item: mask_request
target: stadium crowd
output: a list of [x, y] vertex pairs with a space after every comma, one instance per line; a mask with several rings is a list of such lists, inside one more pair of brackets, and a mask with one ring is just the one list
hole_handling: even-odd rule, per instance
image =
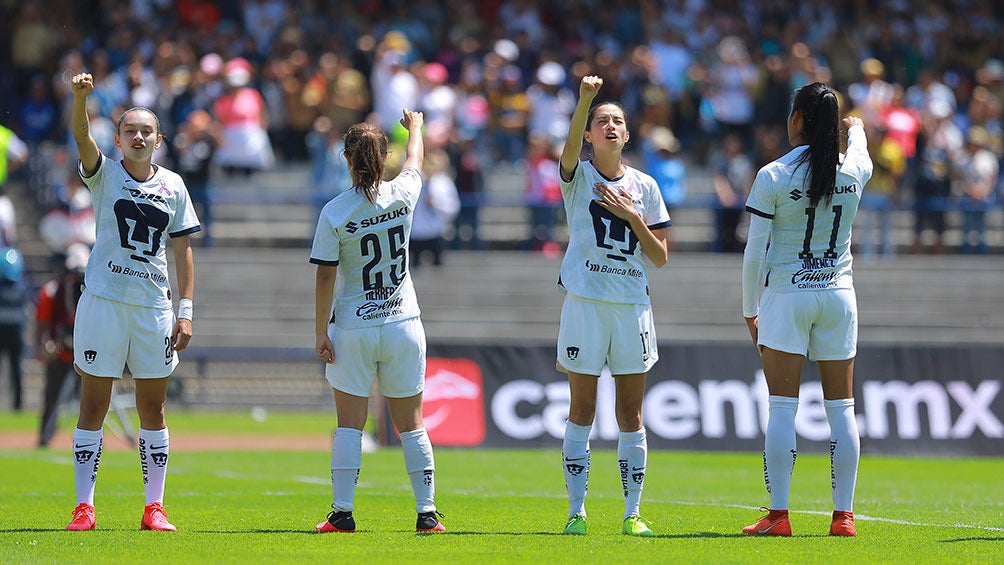
[[[554, 245], [554, 226], [563, 219], [554, 170], [582, 75], [604, 76], [604, 96], [625, 106], [634, 138], [624, 156], [658, 179], [668, 206], [713, 206], [719, 231], [711, 250], [739, 251], [743, 242], [735, 237], [755, 169], [788, 150], [783, 126], [794, 87], [817, 80], [831, 84], [843, 97], [843, 109], [865, 118], [877, 171], [863, 206], [864, 228], [856, 238], [864, 254], [894, 253], [889, 212], [900, 207], [915, 210], [915, 251], [945, 252], [946, 215], [965, 229], [959, 252], [985, 252], [986, 213], [998, 203], [1004, 81], [1001, 5], [987, 0], [802, 2], [796, 6], [777, 0], [566, 0], [544, 3], [527, 0], [326, 2], [319, 0], [30, 0], [1, 4], [0, 122], [26, 146], [29, 165], [18, 171], [43, 209], [58, 209], [56, 228], [86, 211], [86, 195], [74, 177], [75, 153], [67, 130], [70, 102], [69, 77], [84, 70], [95, 75], [92, 131], [103, 151], [113, 155], [114, 122], [127, 107], [148, 106], [160, 116], [168, 139], [160, 159], [184, 175], [205, 224], [211, 224], [209, 192], [214, 174], [251, 176], [278, 163], [312, 163], [314, 184], [327, 196], [348, 186], [339, 143], [344, 128], [363, 119], [379, 123], [401, 144], [405, 136], [397, 122], [402, 106], [426, 112], [428, 148], [440, 157], [461, 203], [447, 213], [462, 243], [477, 248], [478, 212], [486, 171], [503, 169], [526, 177], [526, 202], [533, 221], [526, 248], [542, 250]], [[699, 200], [687, 187], [687, 167], [706, 167], [714, 181], [711, 200]], [[85, 236], [78, 230], [41, 230], [54, 253]]]

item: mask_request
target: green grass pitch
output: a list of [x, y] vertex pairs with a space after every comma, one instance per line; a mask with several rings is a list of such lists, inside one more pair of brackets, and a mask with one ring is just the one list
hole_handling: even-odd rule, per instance
[[[642, 511], [658, 537], [651, 539], [628, 538], [620, 533], [623, 504], [614, 451], [594, 450], [587, 503], [590, 531], [588, 537], [559, 536], [568, 512], [558, 450], [436, 449], [437, 502], [449, 532], [429, 535], [414, 532], [414, 504], [399, 447], [365, 454], [356, 500], [356, 534], [315, 534], [312, 527], [325, 518], [330, 502], [329, 451], [172, 451], [165, 504], [178, 533], [139, 532], [143, 498], [138, 458], [134, 451], [106, 450], [102, 458], [96, 496], [98, 530], [91, 532], [64, 532], [74, 503], [71, 454], [60, 450], [0, 449], [0, 563], [209, 563], [242, 562], [287, 563], [674, 563], [833, 562], [856, 563], [1004, 563], [1004, 459], [930, 459], [863, 456], [856, 498], [858, 538], [832, 538], [827, 535], [831, 508], [828, 457], [801, 453], [796, 464], [791, 497], [793, 538], [755, 538], [739, 535], [739, 529], [762, 516], [757, 507], [767, 503], [759, 453], [650, 452]], [[306, 414], [269, 419], [280, 428], [272, 433], [293, 433], [334, 422], [331, 414]], [[203, 429], [208, 421], [226, 428], [227, 415], [191, 415], [169, 414], [173, 432]], [[30, 429], [35, 422], [0, 415], [0, 430]], [[229, 418], [236, 422], [249, 421], [246, 414]], [[231, 432], [249, 428], [242, 423], [228, 428]]]

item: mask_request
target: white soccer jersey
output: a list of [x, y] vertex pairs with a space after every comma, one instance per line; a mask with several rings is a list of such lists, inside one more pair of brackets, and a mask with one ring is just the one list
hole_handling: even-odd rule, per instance
[[334, 322], [341, 328], [351, 329], [378, 325], [419, 316], [420, 312], [409, 270], [409, 242], [414, 210], [422, 189], [422, 177], [415, 168], [407, 168], [391, 181], [382, 182], [373, 204], [355, 190], [348, 190], [336, 196], [324, 206], [319, 217], [309, 261], [314, 264], [338, 266], [333, 313]]
[[155, 164], [155, 173], [148, 179], [140, 181], [130, 176], [121, 162], [111, 160], [101, 155], [95, 172], [89, 178], [78, 163], [81, 179], [91, 191], [96, 227], [96, 239], [85, 273], [85, 285], [90, 292], [111, 300], [144, 307], [172, 308], [166, 251], [166, 237], [177, 237], [197, 232], [202, 228], [182, 178], [178, 174]]
[[863, 190], [872, 173], [872, 163], [867, 151], [863, 127], [851, 127], [848, 133], [848, 148], [837, 170], [835, 193], [830, 203], [821, 202], [815, 207], [810, 207], [808, 194], [807, 163], [796, 168], [797, 159], [808, 147], [800, 146], [760, 169], [755, 179], [746, 206], [748, 212], [772, 220], [766, 259], [766, 285], [776, 292], [807, 291], [853, 287], [851, 244], [851, 228]]
[[579, 161], [570, 182], [560, 181], [570, 238], [562, 264], [558, 288], [585, 299], [617, 303], [649, 304], [647, 264], [638, 240], [627, 222], [617, 217], [597, 203], [592, 189], [598, 183], [604, 183], [615, 189], [624, 189], [632, 198], [634, 205], [650, 229], [660, 229], [670, 225], [670, 218], [657, 184], [652, 177], [634, 168], [625, 166], [625, 174], [616, 179], [607, 179], [588, 161]]

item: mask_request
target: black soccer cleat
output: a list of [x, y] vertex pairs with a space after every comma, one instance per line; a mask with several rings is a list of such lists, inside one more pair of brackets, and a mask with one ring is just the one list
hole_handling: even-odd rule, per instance
[[335, 532], [350, 533], [355, 531], [355, 523], [351, 512], [339, 512], [331, 511], [326, 521], [318, 524], [315, 528], [318, 532], [326, 533], [331, 532]]
[[416, 525], [416, 531], [421, 532], [443, 532], [447, 530], [439, 520], [439, 519], [445, 516], [437, 511], [418, 513]]

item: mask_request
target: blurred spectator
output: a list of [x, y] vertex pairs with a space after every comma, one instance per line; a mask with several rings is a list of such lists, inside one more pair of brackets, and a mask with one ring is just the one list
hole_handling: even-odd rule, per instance
[[913, 252], [919, 253], [925, 250], [924, 236], [926, 232], [932, 231], [934, 240], [931, 248], [937, 255], [945, 251], [943, 237], [946, 226], [945, 220], [951, 186], [950, 166], [954, 156], [963, 148], [963, 134], [952, 121], [952, 110], [948, 102], [939, 98], [932, 101], [928, 112], [923, 118], [922, 143], [918, 158], [918, 169], [914, 192], [914, 204], [915, 218]]
[[994, 151], [1000, 140], [995, 140], [987, 130], [980, 126], [972, 126], [968, 132], [963, 150], [955, 156], [953, 170], [957, 192], [961, 198], [961, 207], [963, 219], [961, 253], [966, 254], [986, 254], [985, 218], [987, 210], [996, 200], [995, 191], [998, 183], [999, 165], [998, 158]]
[[323, 75], [312, 71], [310, 57], [303, 49], [296, 49], [286, 59], [289, 71], [282, 81], [288, 130], [288, 137], [284, 138], [281, 151], [288, 162], [304, 161], [308, 159], [306, 144], [306, 137], [313, 125], [315, 118], [320, 115], [326, 102], [327, 88]]
[[343, 130], [337, 128], [330, 118], [322, 115], [315, 119], [312, 130], [307, 136], [307, 144], [311, 157], [312, 164], [311, 171], [311, 180], [316, 192], [315, 201], [319, 212], [321, 207], [338, 194], [353, 187], [352, 179], [344, 155], [344, 147]]
[[456, 136], [463, 140], [470, 141], [474, 148], [482, 151], [488, 141], [486, 131], [489, 125], [490, 113], [490, 106], [486, 95], [481, 88], [482, 71], [479, 64], [474, 59], [466, 59], [462, 64], [457, 90], [458, 94], [457, 109], [455, 116]]
[[916, 84], [910, 86], [906, 89], [905, 102], [907, 106], [923, 113], [930, 111], [932, 103], [936, 100], [941, 101], [948, 105], [949, 111], [954, 113], [957, 106], [956, 96], [952, 89], [937, 79], [934, 70], [930, 68], [924, 68], [919, 71]]
[[285, 148], [287, 141], [292, 135], [287, 114], [287, 95], [284, 83], [291, 72], [289, 62], [284, 58], [275, 57], [266, 61], [262, 70], [261, 79], [258, 84], [268, 115], [267, 132], [274, 150], [277, 154], [277, 159], [285, 159]]
[[35, 313], [35, 348], [39, 361], [44, 365], [45, 379], [38, 444], [41, 448], [47, 446], [55, 433], [61, 402], [67, 400], [72, 390], [79, 389], [79, 377], [73, 369], [73, 325], [76, 306], [82, 291], [84, 272], [89, 256], [90, 249], [86, 244], [72, 244], [66, 253], [53, 254], [53, 278], [44, 284], [39, 291]]
[[50, 94], [47, 82], [43, 75], [39, 74], [31, 78], [28, 97], [21, 106], [20, 113], [20, 130], [22, 139], [28, 146], [33, 148], [43, 141], [53, 140], [58, 129], [57, 122], [60, 118], [59, 109]]
[[506, 37], [516, 37], [525, 32], [531, 46], [538, 47], [546, 36], [546, 31], [538, 2], [531, 0], [506, 0], [499, 5], [498, 14], [499, 20], [506, 32]]
[[713, 173], [713, 182], [717, 200], [715, 213], [716, 221], [715, 241], [712, 246], [712, 251], [731, 253], [742, 252], [744, 245], [737, 232], [744, 210], [745, 201], [754, 178], [755, 171], [750, 160], [744, 153], [742, 140], [738, 132], [726, 135], [722, 144], [721, 154], [713, 158], [710, 167]]
[[904, 90], [901, 85], [896, 84], [892, 86], [890, 102], [884, 109], [876, 123], [887, 130], [885, 135], [898, 144], [908, 162], [916, 157], [917, 147], [917, 139], [922, 127], [920, 113], [915, 109], [904, 106], [905, 100]]
[[752, 142], [752, 126], [754, 111], [754, 93], [759, 85], [760, 75], [755, 65], [751, 62], [747, 48], [741, 39], [735, 36], [727, 36], [720, 41], [717, 51], [719, 60], [713, 65], [708, 76], [707, 95], [710, 99], [719, 131], [723, 134], [732, 133], [737, 134], [744, 145]]
[[190, 113], [185, 121], [178, 127], [178, 134], [174, 137], [175, 169], [183, 178], [202, 225], [202, 243], [205, 248], [213, 246], [212, 215], [212, 184], [213, 158], [220, 144], [219, 126], [205, 110], [198, 109]]
[[659, 25], [660, 29], [648, 43], [655, 65], [654, 79], [656, 83], [665, 87], [673, 103], [678, 103], [685, 90], [687, 79], [687, 72], [693, 61], [693, 54], [685, 45], [679, 32], [672, 25]]
[[531, 138], [535, 136], [543, 136], [553, 143], [562, 142], [567, 134], [569, 122], [576, 103], [576, 96], [565, 84], [566, 72], [558, 62], [546, 61], [538, 68], [535, 76], [536, 80], [527, 90], [527, 98], [529, 103], [528, 126], [528, 134]]
[[560, 254], [560, 249], [555, 241], [554, 229], [558, 214], [563, 203], [559, 181], [559, 164], [560, 148], [556, 149], [551, 137], [542, 133], [530, 134], [527, 157], [525, 201], [530, 211], [530, 235], [524, 246], [528, 250], [538, 251], [554, 257]]
[[346, 56], [338, 55], [332, 52], [328, 52], [319, 57], [318, 64], [327, 82], [327, 105], [324, 113], [332, 120], [333, 127], [340, 132], [344, 131], [353, 124], [361, 122], [371, 103], [370, 94], [365, 75], [358, 70], [350, 66], [351, 61]]
[[421, 94], [419, 108], [424, 113], [425, 121], [425, 133], [426, 147], [436, 149], [445, 147], [454, 129], [454, 114], [457, 108], [458, 96], [454, 88], [447, 84], [448, 72], [445, 66], [438, 62], [426, 63], [422, 69]]
[[901, 179], [906, 169], [906, 159], [900, 143], [892, 137], [891, 131], [880, 124], [871, 126], [865, 121], [865, 127], [869, 129], [867, 137], [869, 144], [868, 151], [873, 163], [872, 177], [862, 195], [859, 206], [863, 214], [859, 214], [861, 221], [860, 241], [862, 258], [867, 259], [876, 256], [876, 249], [883, 257], [889, 257], [895, 254], [895, 243], [893, 239], [894, 219], [892, 213], [897, 203], [897, 194]]
[[187, 67], [182, 65], [172, 70], [168, 80], [171, 102], [167, 114], [171, 123], [179, 126], [186, 121], [192, 112], [201, 108], [198, 102], [198, 90], [192, 73]]
[[216, 154], [216, 162], [229, 174], [240, 173], [246, 176], [255, 171], [271, 168], [274, 162], [274, 156], [267, 132], [268, 124], [268, 114], [262, 96], [254, 87], [248, 86], [252, 75], [251, 63], [242, 58], [235, 58], [226, 63], [224, 72], [227, 85], [226, 91], [214, 102], [212, 111], [214, 119], [221, 124], [221, 134], [222, 142]]
[[253, 40], [258, 54], [263, 56], [268, 53], [273, 40], [284, 19], [286, 10], [285, 2], [278, 0], [243, 0], [243, 25]]
[[885, 70], [883, 63], [876, 58], [868, 58], [861, 62], [860, 69], [863, 80], [852, 84], [848, 88], [848, 95], [854, 107], [860, 110], [860, 115], [865, 123], [877, 123], [891, 102], [893, 95], [892, 86], [884, 80]]
[[391, 31], [386, 33], [377, 49], [370, 79], [373, 102], [373, 111], [376, 117], [376, 122], [383, 130], [393, 137], [395, 129], [399, 127], [400, 112], [402, 108], [417, 108], [419, 97], [418, 81], [408, 68], [407, 58], [412, 50], [411, 43], [404, 34], [398, 31]]
[[8, 247], [14, 245], [17, 240], [16, 232], [17, 225], [14, 205], [10, 198], [5, 192], [5, 186], [10, 174], [26, 162], [29, 155], [28, 147], [12, 130], [0, 125], [0, 247]]
[[20, 252], [13, 246], [0, 247], [0, 359], [6, 356], [9, 366], [9, 374], [12, 390], [12, 406], [15, 411], [21, 411], [23, 404], [22, 375], [22, 358], [24, 343], [23, 331], [28, 300], [27, 287], [24, 280], [24, 260]]
[[56, 51], [58, 43], [57, 33], [45, 22], [44, 6], [33, 0], [18, 3], [17, 15], [9, 29], [13, 31], [9, 37], [10, 53], [10, 60], [17, 74], [17, 82], [19, 89], [29, 84], [30, 79], [33, 75], [45, 72]]
[[494, 148], [498, 159], [513, 166], [525, 160], [526, 146], [526, 133], [529, 115], [530, 102], [522, 83], [522, 74], [519, 68], [513, 65], [508, 65], [501, 70], [501, 84], [498, 89], [490, 92], [488, 99], [491, 111], [491, 126], [494, 132]]
[[686, 165], [680, 154], [680, 143], [670, 129], [662, 126], [655, 126], [644, 129], [640, 132], [642, 136], [641, 146], [645, 163], [645, 169], [656, 181], [660, 189], [665, 205], [671, 216], [674, 209], [683, 203], [686, 197]]
[[977, 83], [987, 88], [994, 96], [998, 100], [1004, 100], [1004, 62], [997, 58], [990, 58], [984, 62], [982, 66], [976, 71], [976, 79]]
[[73, 244], [80, 243], [90, 246], [94, 244], [96, 226], [90, 191], [86, 189], [77, 171], [73, 169], [66, 172], [54, 188], [56, 193], [56, 203], [42, 214], [38, 228], [40, 237], [53, 254], [63, 254]]
[[[453, 249], [481, 250], [483, 245], [479, 232], [479, 211], [485, 189], [484, 170], [481, 154], [477, 149], [474, 137], [461, 137], [454, 146], [454, 156], [452, 160], [456, 163], [456, 178], [455, 182], [460, 202], [460, 208], [454, 223]], [[460, 130], [462, 136], [464, 130]]]
[[[773, 127], [786, 123], [793, 97], [792, 78], [790, 66], [782, 56], [776, 55], [767, 58], [764, 63], [765, 73], [760, 86], [755, 121], [760, 128]], [[771, 160], [762, 162], [765, 164]]]
[[976, 126], [982, 127], [993, 135], [1000, 134], [1004, 128], [1002, 124], [1002, 100], [988, 87], [984, 85], [978, 85], [974, 87], [968, 102], [964, 119], [957, 121], [957, 124], [964, 123], [967, 129]]
[[449, 157], [444, 150], [432, 150], [426, 155], [424, 164], [425, 184], [420, 198], [415, 207], [410, 241], [411, 257], [410, 265], [413, 272], [420, 267], [426, 254], [431, 255], [431, 264], [437, 267], [443, 265], [444, 237], [460, 207], [456, 186], [450, 175]]

